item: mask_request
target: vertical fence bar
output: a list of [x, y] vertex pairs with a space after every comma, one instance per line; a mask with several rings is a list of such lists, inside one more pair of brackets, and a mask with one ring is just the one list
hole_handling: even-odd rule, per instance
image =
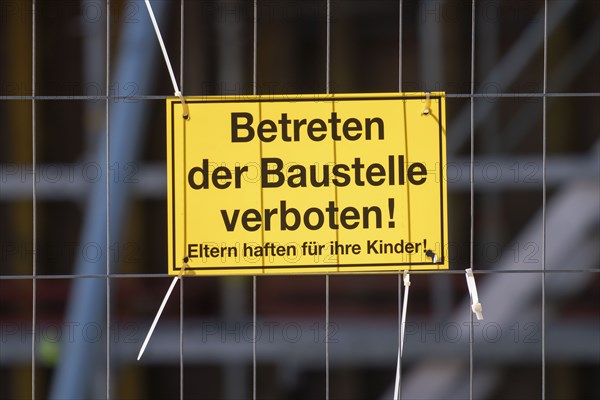
[[257, 95], [257, 54], [258, 24], [258, 0], [253, 0], [253, 80], [252, 85], [253, 95]]
[[[469, 265], [472, 270], [474, 269], [474, 220], [475, 216], [474, 193], [474, 159], [475, 145], [474, 104], [475, 82], [475, 61], [476, 13], [475, 0], [472, 0], [471, 13], [471, 50], [470, 83], [470, 171], [469, 175], [470, 185], [470, 248]], [[473, 314], [470, 308], [468, 309], [470, 319], [469, 330], [469, 398], [473, 400], [473, 349], [474, 331]]]
[[110, 0], [106, 0], [106, 56], [105, 87], [106, 91], [105, 110], [106, 154], [106, 248], [106, 319], [107, 323], [106, 338], [106, 398], [110, 399], [110, 353], [111, 349], [110, 342], [110, 334], [111, 330], [110, 320], [111, 316], [110, 311], [111, 310], [110, 303], [110, 122], [110, 51]]
[[[328, 400], [329, 398], [330, 370], [329, 372], [329, 335], [330, 313], [330, 289], [329, 274], [326, 274], [325, 279], [325, 292], [326, 297], [325, 308], [325, 378], [325, 399]], [[326, 5], [326, 93], [330, 95], [330, 78], [331, 56], [331, 5], [330, 0], [326, 0]]]
[[329, 343], [329, 323], [330, 319], [329, 306], [330, 294], [329, 277], [329, 273], [325, 277], [325, 293], [326, 297], [325, 308], [326, 313], [325, 318], [325, 371], [326, 375], [325, 390], [325, 399], [328, 400], [329, 398]]
[[542, 122], [542, 216], [542, 257], [541, 302], [541, 315], [542, 322], [541, 339], [542, 366], [541, 373], [541, 399], [545, 400], [546, 396], [546, 371], [545, 336], [546, 326], [545, 322], [546, 306], [545, 280], [546, 264], [546, 169], [547, 141], [547, 44], [547, 31], [548, 9], [548, 1], [544, 0], [544, 16], [543, 73]]
[[183, 356], [184, 336], [183, 332], [184, 326], [183, 322], [184, 312], [184, 281], [183, 276], [179, 278], [179, 284], [180, 289], [179, 296], [180, 305], [179, 314], [179, 355], [180, 393], [180, 399], [183, 400], [184, 396], [184, 360]]
[[184, 310], [184, 280], [181, 276], [179, 280], [180, 294], [179, 326], [179, 352], [180, 388], [180, 399], [183, 400], [184, 396], [184, 362], [183, 355], [184, 337], [183, 330], [184, 326], [183, 322]]
[[185, 36], [184, 31], [185, 25], [185, 21], [184, 17], [185, 13], [185, 9], [184, 0], [181, 0], [180, 3], [180, 78], [179, 87], [183, 94], [184, 80], [184, 54]]
[[[184, 360], [183, 356], [184, 352], [184, 322], [183, 324], [184, 316], [184, 280], [182, 275], [179, 280], [180, 293], [179, 325], [179, 353], [180, 395], [180, 399], [183, 400], [184, 396]], [[184, 19], [185, 11], [184, 0], [181, 0], [180, 5], [180, 81], [179, 86], [182, 93], [184, 93], [184, 54], [185, 36], [184, 32], [185, 24], [185, 17]]]
[[37, 319], [37, 244], [37, 165], [36, 142], [36, 64], [36, 0], [32, 0], [32, 63], [31, 67], [32, 87], [32, 109], [31, 113], [32, 135], [32, 212], [33, 216], [32, 227], [32, 246], [33, 250], [32, 257], [32, 321], [31, 356], [31, 397], [35, 400], [35, 384], [36, 374], [35, 369], [36, 365], [35, 360], [36, 348], [35, 344], [37, 339], [36, 331]]
[[[253, 400], [256, 400], [257, 396], [257, 318], [257, 277], [255, 274], [252, 279], [252, 318], [253, 322], [252, 339], [252, 396]], [[253, 0], [253, 70], [252, 89], [253, 95], [257, 95], [257, 43], [258, 33], [257, 29], [258, 21], [257, 22], [258, 14], [258, 0]]]
[[399, 0], [399, 29], [398, 33], [399, 37], [399, 51], [398, 60], [399, 64], [398, 71], [398, 80], [399, 78], [398, 88], [399, 92], [403, 92], [403, 81], [402, 77], [403, 73], [403, 50], [402, 52], [403, 44], [403, 0]]
[[256, 400], [257, 396], [257, 351], [256, 353], [257, 329], [256, 325], [257, 323], [257, 309], [256, 305], [257, 295], [257, 277], [253, 275], [252, 284], [252, 309], [253, 329], [252, 333], [253, 337], [252, 344], [252, 367], [253, 371], [252, 376], [252, 396], [253, 400]]
[[330, 77], [331, 55], [331, 5], [330, 0], [327, 0], [326, 5], [326, 93], [329, 94], [330, 92]]
[[398, 277], [398, 348], [397, 369], [398, 367], [397, 376], [398, 384], [397, 393], [397, 397], [392, 400], [398, 400], [402, 398], [402, 393], [401, 389], [402, 385], [402, 361], [401, 357], [402, 343], [403, 338], [402, 337], [402, 302], [403, 274], [399, 272]]
[[[402, 333], [402, 298], [403, 276], [401, 272], [398, 275], [398, 356], [397, 365], [398, 369], [397, 373], [398, 385], [398, 396], [396, 400], [401, 399], [402, 364], [400, 354], [402, 339], [401, 331]], [[398, 58], [398, 90], [401, 94], [403, 90], [403, 81], [402, 77], [403, 63], [402, 41], [403, 35], [402, 36], [403, 20], [403, 0], [399, 0], [399, 11], [398, 50], [399, 51]]]
[[183, 322], [184, 310], [184, 280], [182, 276], [179, 280], [180, 294], [180, 298], [179, 323], [180, 327], [179, 332], [179, 353], [180, 387], [180, 399], [183, 400], [184, 396], [184, 362], [183, 355], [184, 337], [183, 330], [184, 326]]

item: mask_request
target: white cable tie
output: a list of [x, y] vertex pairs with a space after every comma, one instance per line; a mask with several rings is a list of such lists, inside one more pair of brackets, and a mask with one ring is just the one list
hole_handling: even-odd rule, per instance
[[397, 364], [395, 380], [394, 389], [393, 400], [400, 400], [399, 396], [400, 376], [400, 360], [401, 356], [399, 350], [397, 358]]
[[403, 278], [404, 286], [405, 287], [403, 301], [402, 319], [401, 326], [401, 349], [400, 354], [402, 357], [404, 344], [405, 336], [405, 325], [407, 309], [408, 297], [410, 284], [410, 277], [409, 273], [405, 270]]
[[478, 297], [477, 289], [472, 268], [465, 269], [467, 284], [472, 303], [471, 307], [472, 311], [476, 316], [478, 320], [483, 320], [482, 307]]
[[175, 93], [180, 92], [177, 84], [171, 64], [169, 59], [168, 54], [161, 35], [152, 7], [149, 0], [144, 0], [150, 17], [158, 40], [169, 72]]
[[422, 113], [424, 115], [429, 115], [431, 111], [431, 106], [430, 93], [426, 91], [426, 95], [425, 106]]
[[158, 321], [171, 294], [177, 282], [181, 277], [181, 276], [175, 276], [164, 298], [156, 315], [140, 350], [137, 358], [138, 362], [142, 356], [149, 341], [154, 331]]
[[181, 92], [177, 91], [179, 92], [175, 92], [175, 96], [179, 97], [180, 100], [182, 104], [183, 110], [183, 118], [187, 120], [189, 120], [189, 108]]
[[399, 400], [400, 373], [400, 364], [403, 353], [404, 342], [405, 336], [405, 325], [407, 308], [409, 288], [411, 284], [410, 280], [410, 276], [408, 272], [404, 270], [403, 277], [403, 281], [405, 289], [404, 291], [402, 311], [401, 325], [400, 342], [400, 347], [398, 352], [397, 361], [396, 374], [395, 379], [393, 400]]
[[172, 67], [165, 45], [163, 40], [151, 5], [149, 0], [144, 0], [151, 20], [160, 46], [162, 51], [163, 55], [172, 83], [174, 91], [175, 96], [179, 97], [182, 103], [183, 109], [183, 116], [186, 121], [189, 117], [189, 109], [180, 90], [179, 90], [178, 86]]

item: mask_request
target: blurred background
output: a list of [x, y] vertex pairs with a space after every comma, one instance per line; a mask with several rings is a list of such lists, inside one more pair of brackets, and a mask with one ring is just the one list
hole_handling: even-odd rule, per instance
[[[235, 399], [252, 398], [255, 372], [257, 398], [304, 399], [325, 398], [325, 276], [257, 277], [257, 368], [253, 370], [252, 277], [187, 278], [175, 289], [141, 362], [135, 358], [170, 282], [167, 271], [165, 98], [174, 92], [144, 2], [121, 0], [104, 1], [70, 0], [35, 2], [0, 0], [0, 398], [104, 398], [176, 398]], [[471, 60], [471, 1], [385, 1], [331, 0], [331, 92], [344, 93], [416, 91], [447, 92], [447, 165], [451, 272], [412, 275], [402, 372], [403, 399], [464, 399], [472, 396], [483, 399], [534, 399], [587, 399], [600, 398], [600, 6], [598, 0], [548, 0], [547, 55], [544, 59], [544, 1], [479, 0], [475, 8], [475, 60]], [[398, 342], [398, 275], [330, 276], [329, 393], [331, 399], [375, 399], [392, 397]], [[151, 1], [184, 95], [251, 95], [253, 75], [253, 1], [155, 1]], [[325, 1], [257, 0], [257, 94], [325, 93], [327, 32]], [[485, 318], [470, 330], [471, 312], [463, 271], [473, 261]], [[470, 111], [471, 61], [475, 70], [473, 132]], [[469, 188], [471, 145], [474, 159], [474, 191]], [[547, 66], [546, 127], [544, 136], [544, 70]], [[546, 146], [546, 192], [542, 184], [544, 142]]]

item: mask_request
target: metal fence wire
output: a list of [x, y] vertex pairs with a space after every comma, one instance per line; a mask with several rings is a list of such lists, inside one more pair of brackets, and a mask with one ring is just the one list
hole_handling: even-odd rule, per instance
[[[150, 1], [173, 67], [173, 83], [187, 96], [272, 94], [446, 91], [448, 165], [443, 166], [448, 185], [450, 270], [411, 272], [412, 288], [406, 312], [404, 355], [397, 365], [402, 313], [402, 274], [241, 277], [184, 277], [175, 291], [140, 362], [135, 357], [171, 279], [167, 274], [165, 100], [174, 93], [144, 0], [0, 1], [0, 130], [0, 398], [90, 398], [357, 399], [394, 398], [413, 399], [600, 399], [600, 140], [600, 2], [593, 0], [472, 1], [332, 0], [196, 0]], [[466, 267], [474, 270], [485, 320], [474, 319], [464, 276]]]

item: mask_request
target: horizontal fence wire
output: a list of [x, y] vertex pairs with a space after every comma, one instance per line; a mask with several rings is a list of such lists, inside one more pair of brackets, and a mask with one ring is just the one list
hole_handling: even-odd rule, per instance
[[[94, 101], [107, 100], [163, 100], [175, 98], [173, 95], [133, 95], [129, 96], [125, 95], [117, 96], [89, 95], [11, 95], [6, 96], [0, 96], [0, 101], [10, 101], [37, 100], [41, 101], [58, 100], [66, 101], [73, 100]], [[531, 93], [476, 93], [472, 94], [466, 93], [446, 93], [445, 98], [463, 98], [467, 99], [472, 98], [493, 100], [497, 98], [578, 98], [589, 98], [600, 97], [600, 92], [546, 93], [529, 92]], [[237, 98], [242, 100], [251, 96], [247, 95], [240, 95], [194, 94], [186, 94], [186, 97], [211, 98]], [[272, 93], [260, 95], [268, 100], [269, 96], [288, 96], [291, 100], [296, 96], [310, 96], [311, 94]], [[396, 92], [388, 92], [392, 94]]]
[[[24, 275], [0, 275], [0, 280], [28, 280], [32, 279], [43, 280], [72, 279], [104, 279], [108, 278], [113, 279], [162, 278], [173, 278], [173, 275], [166, 274], [137, 274], [133, 273], [113, 274], [108, 275], [104, 274], [94, 274], [78, 275], [68, 274]], [[503, 270], [487, 270], [477, 269], [473, 271], [474, 275], [515, 274], [554, 274], [577, 273], [600, 273], [600, 268], [575, 268], [571, 269], [545, 269], [547, 270], [535, 269]], [[410, 275], [464, 275], [465, 269], [450, 269], [448, 270], [411, 270]], [[282, 274], [272, 273], [268, 274], [244, 275], [245, 276], [277, 277], [281, 276], [322, 276], [324, 273], [302, 274]], [[230, 275], [214, 275], [210, 276], [194, 275], [189, 275], [184, 279], [200, 279], [210, 277], [233, 277]], [[374, 274], [360, 274], [348, 272], [336, 272], [335, 276], [370, 275]], [[398, 271], [387, 271], [380, 274], [383, 275], [393, 275], [398, 273]], [[398, 270], [403, 272], [403, 269]]]

